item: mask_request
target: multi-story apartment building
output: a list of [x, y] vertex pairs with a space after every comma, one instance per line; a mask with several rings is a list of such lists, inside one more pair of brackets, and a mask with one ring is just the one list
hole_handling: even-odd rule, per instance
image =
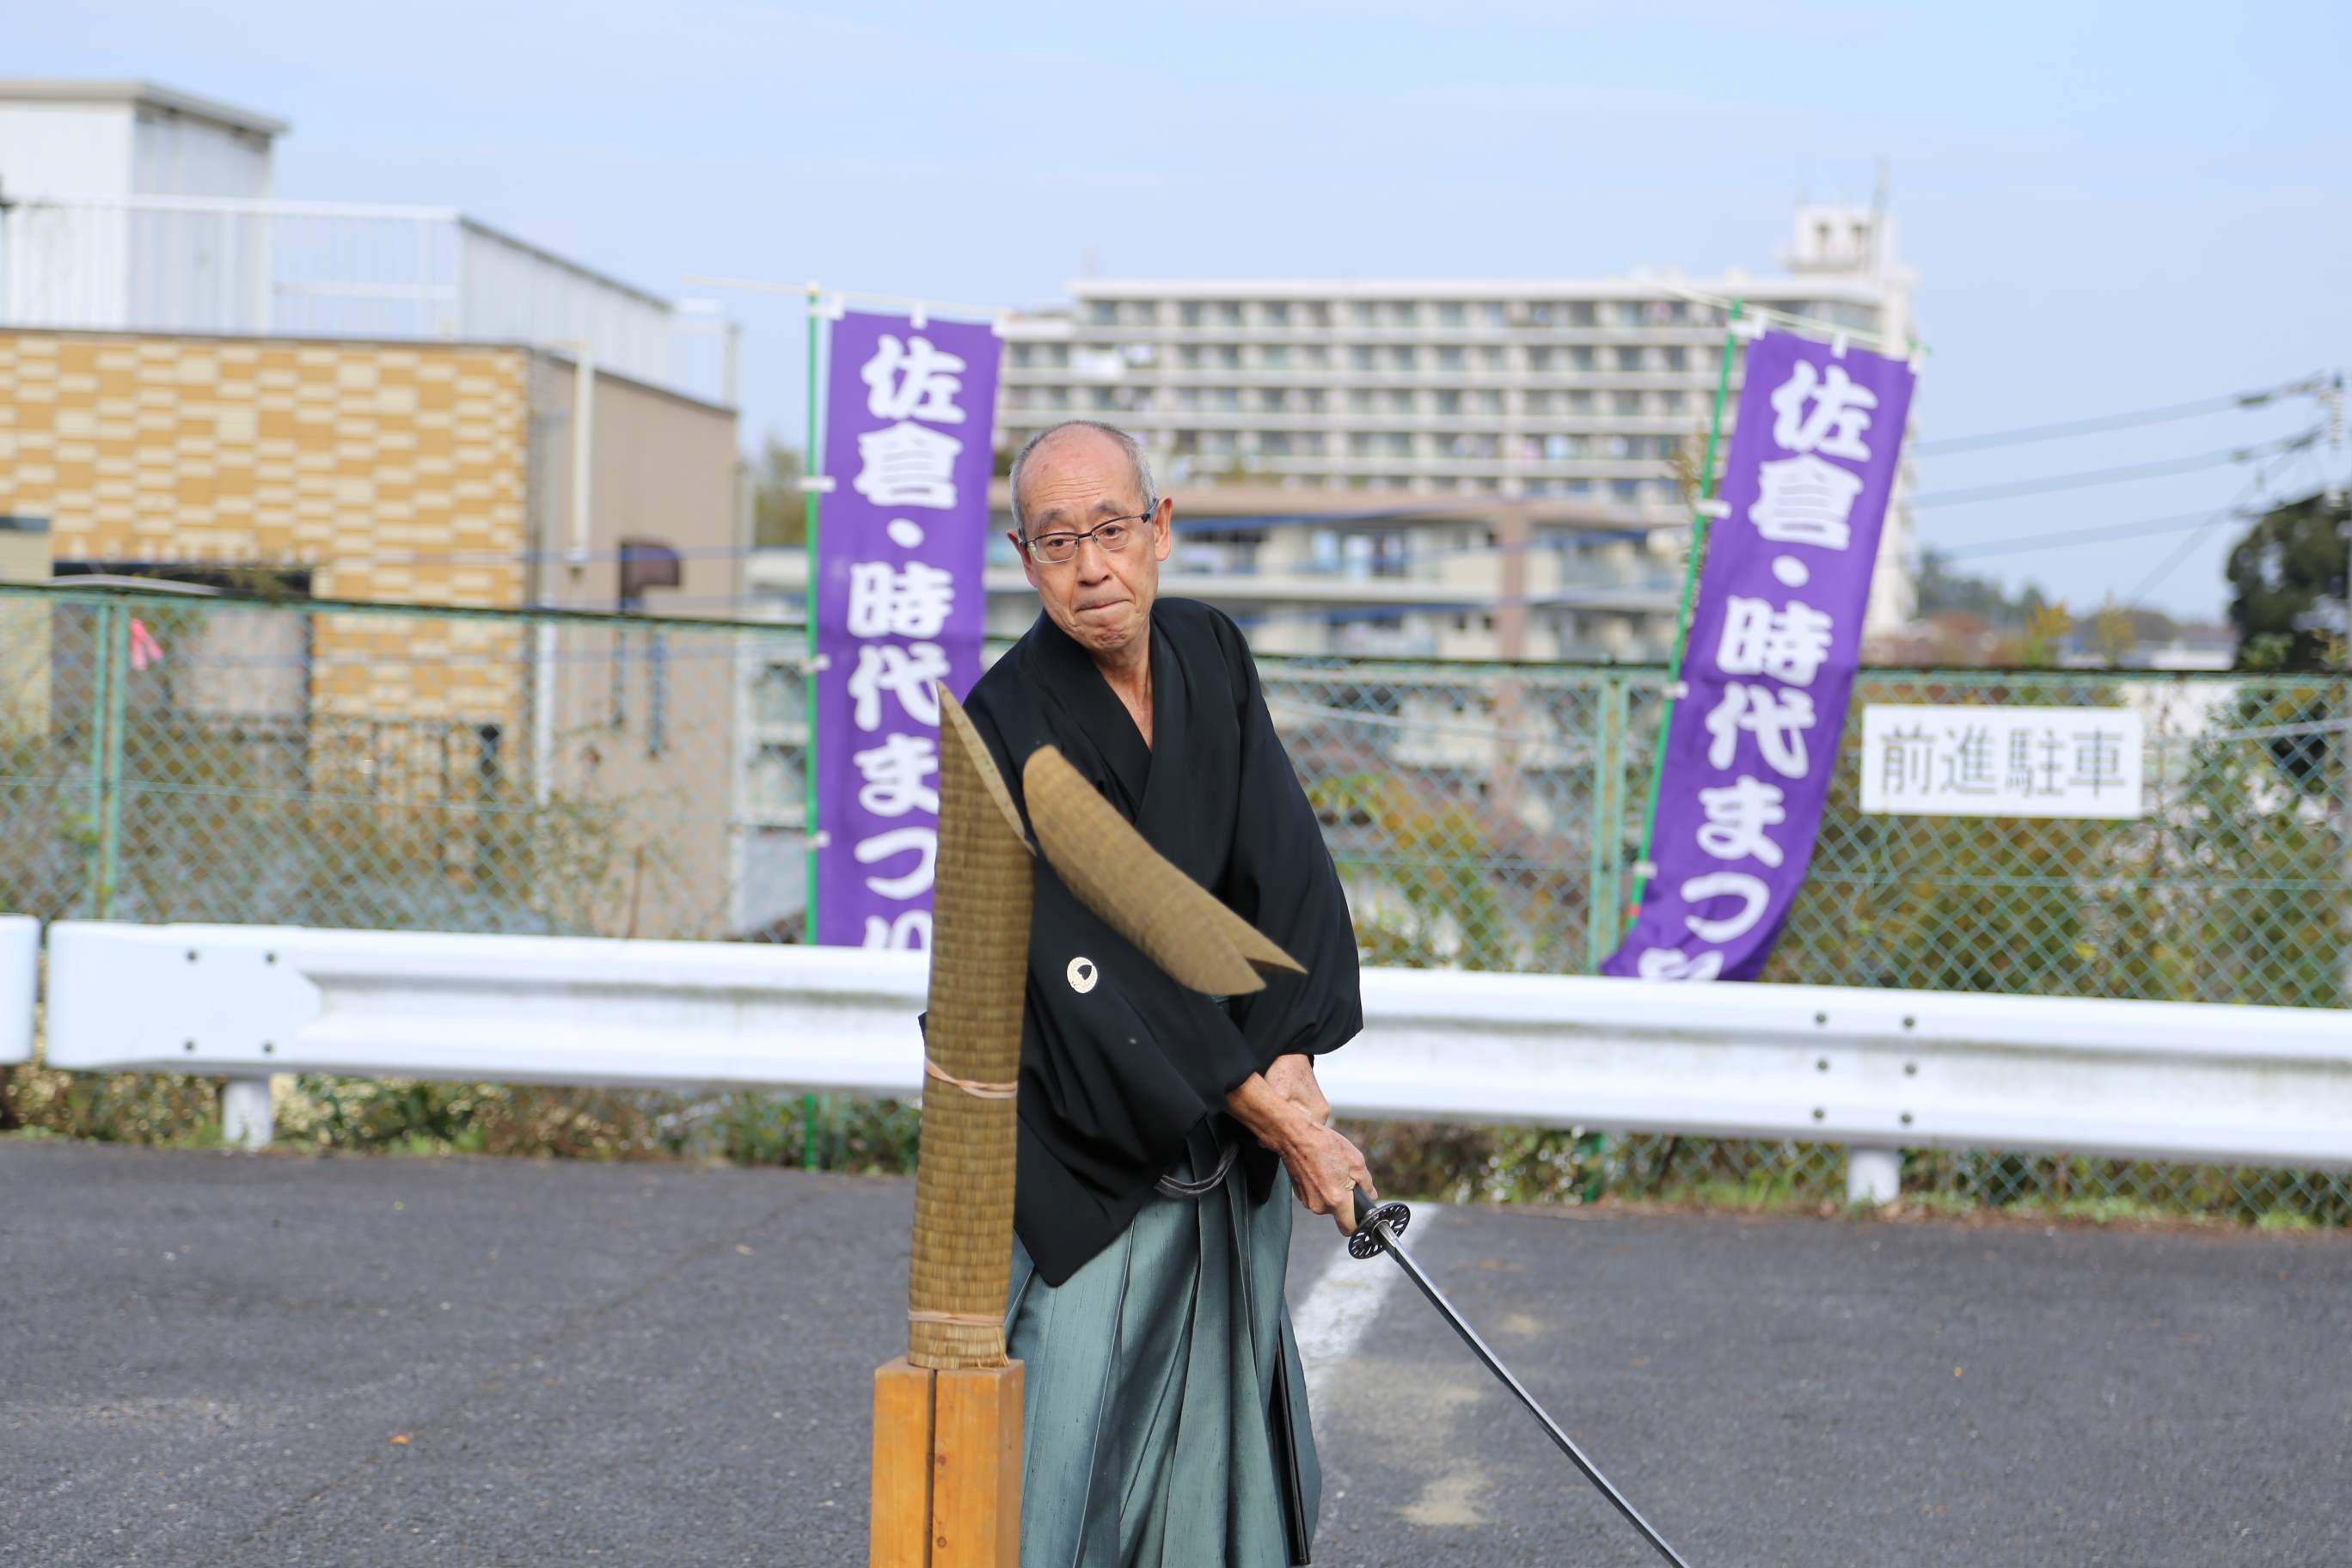
[[[1673, 594], [1691, 513], [1683, 489], [1704, 446], [1731, 298], [1900, 350], [1912, 336], [1911, 275], [1896, 258], [1892, 219], [1870, 207], [1803, 206], [1780, 275], [1704, 279], [1078, 280], [1069, 306], [1012, 320], [996, 432], [1008, 452], [1038, 429], [1070, 416], [1101, 419], [1136, 433], [1184, 514], [1219, 491], [1257, 498], [1186, 531], [1177, 568], [1216, 580], [1192, 591], [1252, 605], [1267, 645], [1290, 649], [1571, 658], [1662, 657], [1672, 636]], [[1901, 624], [1911, 613], [1909, 512], [1900, 487], [1884, 537], [1870, 618], [1874, 631]], [[1281, 594], [1244, 583], [1282, 578]]]

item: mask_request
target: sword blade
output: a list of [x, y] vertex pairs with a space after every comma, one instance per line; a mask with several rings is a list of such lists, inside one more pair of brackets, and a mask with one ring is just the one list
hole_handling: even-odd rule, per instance
[[[1585, 1455], [1476, 1333], [1384, 1226], [1371, 1226], [1381, 1247], [1486, 1367], [1517, 1398], [1567, 1457], [1659, 1554], [1677, 1568], [1689, 1566]], [[1360, 1212], [1369, 1212], [1360, 1193]]]

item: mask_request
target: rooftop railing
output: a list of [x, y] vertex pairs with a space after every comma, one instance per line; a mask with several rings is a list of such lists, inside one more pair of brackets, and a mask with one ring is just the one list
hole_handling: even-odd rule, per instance
[[599, 367], [709, 402], [735, 402], [736, 329], [708, 302], [667, 300], [515, 238], [448, 208], [168, 196], [15, 196], [0, 208], [0, 326], [340, 339], [510, 342], [573, 353], [584, 342]]

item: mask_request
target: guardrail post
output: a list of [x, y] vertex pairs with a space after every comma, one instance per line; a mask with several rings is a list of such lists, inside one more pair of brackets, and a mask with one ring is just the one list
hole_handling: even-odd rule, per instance
[[268, 1075], [253, 1076], [231, 1076], [225, 1080], [220, 1100], [224, 1140], [230, 1144], [251, 1152], [266, 1149], [275, 1136], [271, 1093], [272, 1080]]
[[1900, 1194], [1900, 1152], [1893, 1149], [1850, 1147], [1847, 1155], [1847, 1200], [1849, 1204], [1882, 1204], [1895, 1201]]

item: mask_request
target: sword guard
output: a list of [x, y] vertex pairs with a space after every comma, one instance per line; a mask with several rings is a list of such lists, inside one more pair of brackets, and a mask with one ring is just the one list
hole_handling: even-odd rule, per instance
[[1399, 1201], [1385, 1201], [1376, 1205], [1359, 1190], [1355, 1194], [1357, 1229], [1347, 1243], [1350, 1257], [1360, 1260], [1371, 1258], [1381, 1251], [1381, 1244], [1378, 1232], [1384, 1229], [1391, 1237], [1401, 1237], [1410, 1223], [1411, 1212], [1407, 1205]]

